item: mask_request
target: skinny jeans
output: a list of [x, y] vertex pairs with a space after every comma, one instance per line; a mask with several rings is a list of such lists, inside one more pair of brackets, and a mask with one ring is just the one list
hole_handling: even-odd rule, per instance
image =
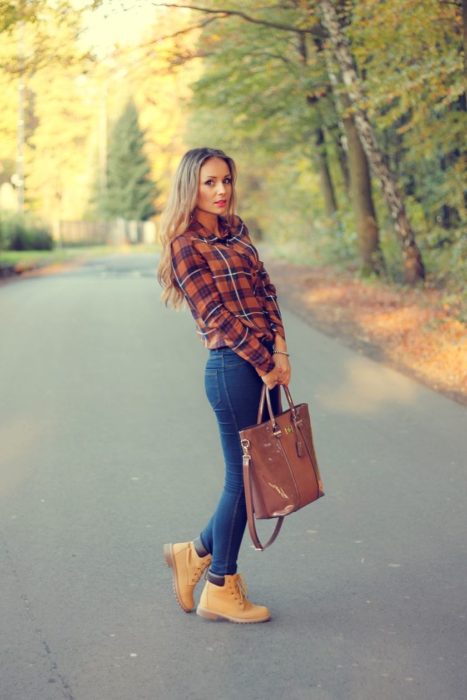
[[[219, 430], [225, 465], [225, 480], [223, 490], [215, 512], [200, 534], [201, 541], [206, 550], [212, 554], [211, 572], [218, 575], [231, 575], [236, 573], [238, 556], [247, 520], [242, 470], [242, 451], [238, 431], [249, 426], [256, 424], [258, 408], [263, 382], [252, 365], [229, 348], [225, 347], [210, 351], [205, 368], [205, 389], [208, 400], [215, 413]], [[271, 392], [271, 400], [274, 413], [278, 411], [279, 395], [280, 389], [277, 385]], [[269, 418], [266, 405], [262, 420]], [[272, 349], [272, 345], [267, 345], [268, 349]]]

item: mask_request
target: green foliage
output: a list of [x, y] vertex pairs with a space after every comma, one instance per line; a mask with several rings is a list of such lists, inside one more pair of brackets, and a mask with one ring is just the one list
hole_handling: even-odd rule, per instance
[[29, 216], [18, 214], [9, 214], [3, 213], [0, 217], [0, 249], [20, 251], [25, 250], [52, 250], [54, 246], [54, 242], [51, 234], [46, 225]]
[[[326, 43], [312, 36], [254, 24], [232, 17], [218, 20], [202, 31], [198, 47], [206, 55], [203, 74], [194, 86], [194, 110], [187, 134], [189, 145], [215, 145], [236, 156], [240, 166], [239, 199], [242, 212], [279, 245], [298, 251], [313, 261], [349, 263], [359, 257], [351, 201], [346, 190], [336, 144], [342, 133], [342, 79], [329, 53], [325, 55]], [[463, 276], [461, 234], [465, 212], [464, 194], [465, 168], [460, 147], [465, 129], [465, 98], [462, 77], [462, 20], [460, 4], [423, 0], [364, 0], [347, 4], [346, 30], [366, 95], [365, 107], [370, 115], [378, 139], [403, 192], [407, 211], [428, 265], [429, 278]], [[235, 7], [260, 20], [274, 21], [294, 28], [319, 26], [318, 4], [310, 1], [259, 7], [250, 0], [240, 0]], [[324, 130], [326, 152], [338, 203], [336, 221], [326, 220], [320, 188], [315, 133], [318, 126]], [[382, 244], [390, 277], [401, 279], [400, 247], [395, 242], [394, 227], [378, 187], [373, 188], [381, 230]], [[258, 186], [251, 191], [251, 171]], [[207, 6], [217, 9], [214, 0], [206, 0]]]
[[[231, 135], [254, 142], [257, 148], [273, 156], [278, 150], [287, 150], [295, 146], [311, 158], [314, 151], [313, 135], [315, 128], [328, 118], [334, 122], [334, 108], [327, 98], [322, 98], [320, 114], [309, 106], [307, 98], [325, 90], [327, 78], [323, 70], [323, 62], [316, 59], [312, 42], [296, 33], [248, 23], [232, 17], [228, 22], [218, 22], [215, 34], [209, 28], [202, 33], [200, 44], [208, 55], [204, 62], [203, 76], [194, 84], [194, 99], [192, 104], [195, 109], [210, 109], [213, 132], [224, 133], [224, 140], [230, 140]], [[289, 8], [269, 8], [261, 12], [251, 1], [238, 2], [237, 7], [268, 21], [282, 21], [298, 26], [305, 13]], [[221, 124], [216, 116], [220, 110], [229, 112]]]
[[134, 103], [131, 99], [114, 125], [110, 139], [109, 148], [106, 186], [99, 185], [96, 194], [95, 200], [97, 209], [105, 219], [120, 217], [129, 220], [147, 220], [157, 212], [154, 203], [157, 194], [157, 188], [150, 175], [151, 171], [149, 160], [144, 152], [145, 135], [138, 123], [138, 114]]
[[[462, 27], [461, 6], [436, 0], [398, 0], [396, 12], [394, 2], [375, 0], [364, 0], [355, 4], [349, 32], [368, 98], [367, 108], [378, 130], [378, 137], [405, 194], [407, 211], [417, 234], [417, 239], [431, 271], [442, 276], [441, 266], [450, 258], [446, 253], [450, 246], [456, 249], [465, 214], [464, 192], [465, 164], [462, 160], [462, 148], [466, 125], [466, 106], [462, 73]], [[451, 273], [458, 274], [462, 272], [457, 262], [459, 257], [453, 251]], [[434, 246], [438, 252], [443, 248], [443, 256], [430, 254]]]

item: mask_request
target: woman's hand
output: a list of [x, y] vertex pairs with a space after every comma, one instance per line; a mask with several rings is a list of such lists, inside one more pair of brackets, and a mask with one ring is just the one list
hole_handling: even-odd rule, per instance
[[276, 367], [267, 374], [260, 374], [263, 381], [266, 385], [269, 390], [272, 390], [276, 385], [281, 383], [281, 375], [279, 370]]
[[289, 386], [291, 376], [291, 368], [288, 354], [286, 341], [280, 334], [276, 333], [274, 337], [274, 347], [277, 352], [272, 353], [273, 359], [275, 366], [279, 373], [280, 380], [278, 383]]
[[278, 353], [274, 353], [273, 358], [275, 365], [275, 369], [279, 371], [280, 380], [278, 383], [288, 386], [290, 382], [291, 376], [291, 368], [288, 356]]
[[275, 366], [273, 370], [266, 374], [259, 373], [264, 383], [265, 383], [269, 390], [273, 389], [276, 385], [281, 384], [289, 385], [291, 374], [291, 369], [288, 356], [280, 355], [276, 352], [273, 356]]

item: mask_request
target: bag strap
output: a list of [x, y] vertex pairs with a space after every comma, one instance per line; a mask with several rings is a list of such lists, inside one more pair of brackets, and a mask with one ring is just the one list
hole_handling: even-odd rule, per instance
[[[270, 391], [263, 382], [258, 409], [257, 420], [257, 425], [262, 422], [265, 403], [266, 402], [268, 407], [268, 411], [271, 421], [275, 420], [270, 397]], [[286, 396], [286, 398], [293, 415], [295, 411], [295, 407], [293, 401], [290, 391], [287, 385], [278, 385], [279, 389], [278, 398], [279, 412], [282, 412], [281, 389], [282, 388]]]
[[249, 455], [244, 453], [243, 456], [243, 475], [248, 526], [250, 535], [256, 550], [263, 551], [273, 543], [278, 536], [284, 520], [284, 516], [278, 517], [274, 531], [268, 541], [263, 545], [260, 540], [256, 529], [255, 522], [252, 499], [250, 462], [251, 458]]

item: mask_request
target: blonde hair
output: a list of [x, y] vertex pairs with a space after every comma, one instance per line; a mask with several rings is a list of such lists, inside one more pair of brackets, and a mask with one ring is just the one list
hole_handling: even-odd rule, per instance
[[232, 193], [226, 217], [229, 224], [233, 225], [235, 221], [236, 198], [235, 193], [236, 169], [234, 160], [218, 149], [204, 147], [190, 150], [182, 157], [175, 174], [167, 202], [160, 221], [159, 238], [162, 245], [162, 251], [157, 271], [157, 278], [163, 289], [161, 297], [166, 306], [177, 308], [181, 306], [184, 300], [183, 294], [174, 279], [171, 255], [171, 242], [179, 235], [185, 232], [189, 226], [193, 212], [196, 206], [201, 166], [211, 158], [219, 158], [225, 161], [228, 166], [232, 180]]

